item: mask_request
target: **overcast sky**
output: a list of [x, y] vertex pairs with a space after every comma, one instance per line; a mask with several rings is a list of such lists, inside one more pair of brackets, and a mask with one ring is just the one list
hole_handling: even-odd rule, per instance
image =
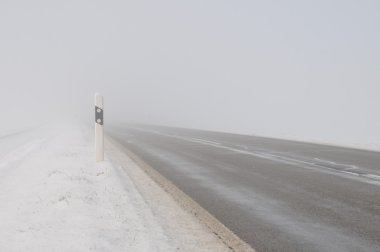
[[326, 0], [311, 1], [197, 0], [186, 1], [170, 0], [152, 1], [76, 0], [55, 1], [49, 0], [0, 0], [0, 100], [3, 128], [9, 128], [72, 114], [93, 123], [93, 92], [101, 92], [105, 95], [106, 122], [129, 121], [218, 130], [258, 135], [320, 141], [341, 144], [380, 145], [380, 1]]

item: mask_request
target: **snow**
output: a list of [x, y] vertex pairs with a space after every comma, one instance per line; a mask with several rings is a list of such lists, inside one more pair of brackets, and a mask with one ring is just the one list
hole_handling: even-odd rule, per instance
[[[228, 251], [226, 246], [191, 215], [182, 208], [145, 174], [141, 172], [138, 178], [133, 178], [116, 162], [107, 157], [104, 162], [98, 163], [94, 162], [93, 138], [92, 131], [87, 128], [74, 125], [65, 125], [61, 127], [52, 127], [24, 132], [22, 136], [17, 134], [0, 139], [0, 251], [204, 251]], [[137, 172], [139, 168], [130, 159], [127, 166]]]

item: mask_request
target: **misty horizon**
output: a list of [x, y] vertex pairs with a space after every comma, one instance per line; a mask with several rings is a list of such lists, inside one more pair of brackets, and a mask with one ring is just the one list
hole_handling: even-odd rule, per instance
[[121, 1], [75, 1], [55, 2], [40, 0], [37, 1], [0, 2], [0, 64], [1, 68], [0, 85], [3, 124], [0, 129], [5, 130], [73, 117], [86, 123], [93, 123], [93, 96], [95, 92], [103, 93], [105, 101], [105, 125], [120, 123], [138, 123], [211, 130], [269, 137], [319, 142], [380, 150], [380, 120], [376, 113], [380, 103], [378, 96], [380, 92], [379, 45], [380, 4], [375, 1], [286, 1], [257, 2], [253, 1], [202, 1], [180, 2], [167, 0], [158, 2], [150, 1], [127, 2]]

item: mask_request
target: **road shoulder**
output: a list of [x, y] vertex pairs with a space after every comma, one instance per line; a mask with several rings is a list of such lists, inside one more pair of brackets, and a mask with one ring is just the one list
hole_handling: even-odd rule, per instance
[[[237, 236], [197, 203], [167, 179], [129, 150], [122, 146], [114, 139], [108, 137], [106, 141], [106, 150], [108, 155], [122, 166], [146, 200], [151, 205], [152, 209], [156, 216], [165, 223], [164, 227], [169, 235], [177, 236], [179, 245], [191, 246], [183, 249], [187, 251], [225, 251], [225, 250], [238, 252], [243, 251], [256, 251]], [[199, 234], [189, 234], [188, 230], [196, 231]], [[189, 241], [189, 238], [194, 241], [195, 248]], [[215, 246], [221, 247], [218, 250]], [[154, 195], [159, 193], [160, 196]], [[169, 225], [175, 225], [174, 227]]]

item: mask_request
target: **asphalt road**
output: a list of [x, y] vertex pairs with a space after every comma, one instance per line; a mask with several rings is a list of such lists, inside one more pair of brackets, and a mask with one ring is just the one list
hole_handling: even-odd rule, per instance
[[178, 187], [195, 200], [235, 233], [258, 251], [380, 251], [380, 153], [367, 151], [233, 134], [150, 126], [113, 126], [107, 133], [113, 137], [174, 183]]

